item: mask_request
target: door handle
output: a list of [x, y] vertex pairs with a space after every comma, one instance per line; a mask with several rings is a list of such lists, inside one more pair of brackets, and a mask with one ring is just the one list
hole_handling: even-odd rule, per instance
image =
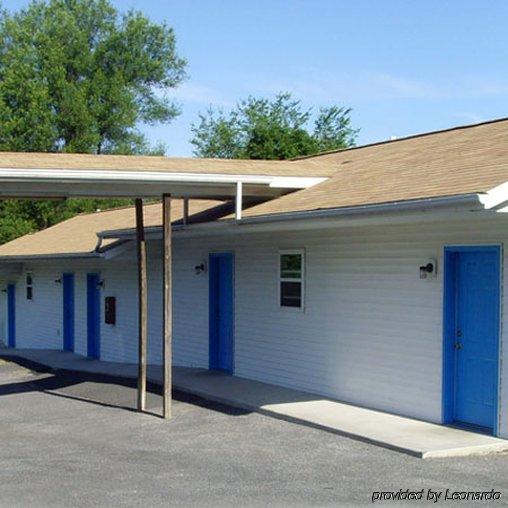
[[455, 350], [459, 350], [462, 349], [463, 345], [461, 344], [463, 343], [457, 342], [454, 344]]

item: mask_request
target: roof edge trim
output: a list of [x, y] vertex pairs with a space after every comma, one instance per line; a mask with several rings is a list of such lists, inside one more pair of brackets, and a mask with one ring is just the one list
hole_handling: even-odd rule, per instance
[[[227, 229], [233, 227], [241, 228], [253, 224], [271, 223], [324, 218], [328, 218], [375, 214], [398, 211], [424, 211], [428, 209], [445, 208], [453, 206], [471, 206], [475, 210], [483, 210], [480, 194], [476, 193], [466, 194], [392, 202], [378, 204], [315, 210], [310, 211], [290, 212], [252, 217], [246, 217], [238, 221], [230, 219], [185, 226], [177, 226], [172, 228], [176, 231], [181, 230], [210, 230]], [[132, 229], [125, 229], [121, 230], [110, 230], [99, 232], [97, 235], [107, 239], [132, 237], [136, 231]], [[153, 226], [145, 229], [147, 234], [159, 233], [161, 226]]]
[[17, 255], [4, 255], [0, 256], [0, 262], [18, 261], [29, 260], [48, 260], [66, 258], [82, 259], [97, 258], [102, 258], [101, 253], [92, 252], [90, 253], [67, 253], [45, 254]]
[[0, 181], [7, 182], [51, 182], [55, 180], [66, 182], [96, 182], [100, 183], [131, 182], [135, 183], [142, 182], [161, 182], [188, 183], [210, 185], [219, 183], [228, 184], [235, 184], [239, 182], [247, 184], [289, 188], [306, 188], [327, 179], [329, 177], [307, 177], [303, 176], [259, 175], [213, 173], [204, 173], [180, 172], [120, 170], [94, 169], [70, 169], [18, 168], [0, 167]]

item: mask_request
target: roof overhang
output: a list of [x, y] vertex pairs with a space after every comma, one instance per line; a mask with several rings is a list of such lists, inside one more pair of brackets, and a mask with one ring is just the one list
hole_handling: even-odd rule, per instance
[[268, 198], [282, 195], [293, 190], [304, 189], [326, 180], [322, 177], [298, 177], [257, 175], [194, 173], [135, 170], [123, 171], [119, 170], [51, 169], [26, 169], [0, 168], [0, 198], [56, 198], [79, 197], [158, 197], [166, 193], [178, 198], [185, 197], [215, 199], [227, 199], [236, 195], [237, 185], [241, 183], [243, 196], [262, 197]]
[[[186, 225], [173, 224], [174, 237], [186, 238], [266, 232], [297, 231], [333, 228], [345, 228], [358, 226], [373, 226], [448, 221], [462, 221], [467, 218], [479, 220], [487, 218], [501, 220], [508, 220], [508, 214], [498, 212], [508, 212], [508, 207], [500, 208], [493, 207], [489, 208], [484, 204], [487, 199], [487, 193], [478, 194], [469, 194], [368, 205], [263, 216], [249, 217], [240, 220], [228, 219]], [[130, 240], [135, 238], [135, 229], [123, 229], [98, 232], [99, 239], [115, 239], [115, 241], [96, 252], [88, 253], [57, 254], [45, 255], [0, 256], [0, 262], [17, 262], [34, 260], [47, 261], [63, 258], [84, 259], [96, 258], [103, 259], [111, 259], [128, 248]], [[146, 238], [150, 240], [159, 240], [162, 236], [161, 226], [145, 228]], [[498, 201], [490, 200], [490, 205], [503, 202], [504, 197]]]
[[0, 262], [21, 262], [46, 260], [48, 261], [62, 259], [82, 259], [86, 260], [94, 258], [98, 258], [102, 257], [102, 254], [98, 252], [84, 252], [82, 253], [57, 253], [53, 254], [11, 255], [0, 256]]
[[[486, 209], [482, 201], [484, 194], [470, 194], [367, 205], [268, 215], [262, 216], [246, 217], [240, 220], [229, 219], [197, 224], [173, 226], [174, 232], [186, 237], [238, 233], [272, 231], [287, 231], [292, 230], [365, 225], [406, 223], [430, 220], [444, 220], [463, 219], [475, 213], [475, 217], [499, 215], [495, 210]], [[124, 229], [99, 232], [98, 236], [105, 239], [134, 239], [135, 229]], [[146, 228], [146, 237], [150, 239], [158, 239], [162, 237], [161, 226]]]

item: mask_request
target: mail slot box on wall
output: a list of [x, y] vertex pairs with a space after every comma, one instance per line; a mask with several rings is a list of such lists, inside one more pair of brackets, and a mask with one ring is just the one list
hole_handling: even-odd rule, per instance
[[106, 297], [105, 298], [105, 322], [106, 324], [115, 325], [116, 323], [116, 297], [110, 296]]

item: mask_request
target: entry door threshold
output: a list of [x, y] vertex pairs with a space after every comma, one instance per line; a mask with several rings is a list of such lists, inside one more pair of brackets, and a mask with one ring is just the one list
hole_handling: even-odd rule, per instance
[[447, 425], [447, 426], [461, 430], [472, 432], [489, 436], [493, 436], [493, 428], [457, 421], [455, 421]]

